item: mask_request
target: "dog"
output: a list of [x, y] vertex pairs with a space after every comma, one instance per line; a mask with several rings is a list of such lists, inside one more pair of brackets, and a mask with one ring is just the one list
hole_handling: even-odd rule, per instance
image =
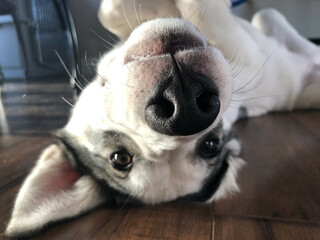
[[103, 0], [100, 7], [99, 18], [102, 24], [122, 40], [113, 50], [103, 55], [98, 65], [96, 77], [82, 92], [65, 127], [55, 133], [59, 142], [45, 149], [19, 191], [6, 233], [10, 237], [27, 236], [38, 231], [52, 222], [77, 216], [103, 204], [121, 204], [129, 202], [147, 204], [155, 204], [171, 201], [187, 201], [209, 203], [239, 190], [236, 180], [237, 173], [245, 163], [240, 157], [241, 147], [240, 141], [232, 130], [232, 124], [242, 117], [256, 117], [271, 111], [320, 108], [320, 48], [299, 35], [280, 13], [271, 9], [263, 10], [255, 15], [250, 23], [231, 14], [229, 0], [139, 0]]

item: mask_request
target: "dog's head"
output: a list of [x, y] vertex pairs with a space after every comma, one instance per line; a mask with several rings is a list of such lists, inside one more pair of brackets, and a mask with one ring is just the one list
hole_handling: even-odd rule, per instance
[[61, 144], [50, 146], [45, 150], [19, 192], [11, 221], [7, 230], [8, 235], [15, 236], [39, 229], [49, 222], [75, 216], [103, 203], [121, 203], [132, 200], [136, 202], [151, 204], [175, 200], [185, 200], [203, 202], [209, 202], [237, 189], [235, 178], [242, 161], [237, 157], [240, 151], [240, 147], [227, 122], [223, 121], [222, 115], [229, 103], [232, 81], [229, 66], [220, 51], [208, 45], [204, 37], [189, 23], [180, 19], [158, 19], [143, 24], [132, 33], [128, 40], [103, 57], [99, 63], [97, 77], [82, 93], [65, 128], [56, 133]]

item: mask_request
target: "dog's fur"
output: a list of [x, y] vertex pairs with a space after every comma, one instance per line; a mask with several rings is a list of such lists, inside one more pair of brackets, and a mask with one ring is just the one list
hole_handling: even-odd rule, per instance
[[[42, 154], [18, 194], [12, 216], [6, 232], [7, 236], [24, 236], [40, 229], [51, 222], [76, 216], [104, 203], [121, 203], [129, 201], [152, 204], [175, 200], [187, 201], [210, 202], [238, 190], [236, 175], [244, 162], [239, 158], [240, 144], [231, 129], [231, 124], [241, 117], [252, 117], [276, 110], [291, 110], [295, 108], [318, 108], [320, 104], [320, 49], [300, 36], [288, 23], [282, 15], [274, 10], [264, 10], [255, 15], [251, 24], [232, 15], [228, 0], [136, 0], [104, 0], [101, 5], [99, 17], [103, 25], [124, 40], [102, 57], [94, 81], [84, 89], [66, 126], [56, 134], [61, 144], [49, 146]], [[146, 112], [150, 105], [150, 101], [159, 90], [159, 86], [171, 84], [168, 79], [175, 83], [179, 82], [170, 93], [174, 95], [191, 82], [204, 84], [197, 98], [209, 85], [209, 101], [218, 96], [213, 104], [218, 111], [209, 123], [202, 125], [190, 115], [175, 125], [171, 122], [162, 124], [161, 119], [152, 120]], [[115, 157], [123, 157], [123, 161], [132, 160], [125, 167], [114, 164]], [[163, 90], [165, 101], [173, 97]], [[197, 131], [193, 125], [201, 125]]]

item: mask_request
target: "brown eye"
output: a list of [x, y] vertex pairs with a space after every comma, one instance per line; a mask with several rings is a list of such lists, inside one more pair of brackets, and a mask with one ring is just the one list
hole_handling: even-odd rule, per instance
[[114, 152], [110, 157], [110, 159], [114, 168], [115, 168], [118, 170], [122, 171], [130, 169], [132, 165], [132, 156], [126, 152]]
[[204, 158], [212, 158], [216, 156], [218, 151], [218, 140], [216, 139], [211, 139], [204, 141], [200, 146], [199, 151], [200, 155]]

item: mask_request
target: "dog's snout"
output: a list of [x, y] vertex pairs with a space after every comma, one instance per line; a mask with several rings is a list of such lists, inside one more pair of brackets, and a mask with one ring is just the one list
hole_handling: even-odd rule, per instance
[[181, 136], [192, 135], [205, 129], [211, 125], [218, 115], [220, 108], [220, 103], [218, 95], [218, 91], [214, 84], [208, 79], [202, 75], [181, 70], [178, 74], [174, 74], [157, 89], [151, 98], [145, 112], [147, 124], [153, 129], [163, 134], [170, 135]]

